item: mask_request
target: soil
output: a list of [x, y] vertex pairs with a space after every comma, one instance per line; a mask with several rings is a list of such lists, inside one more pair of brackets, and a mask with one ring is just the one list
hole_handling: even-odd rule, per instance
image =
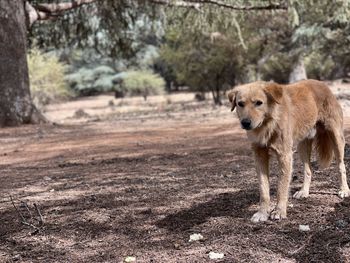
[[[297, 200], [290, 198], [287, 219], [279, 222], [251, 223], [249, 219], [256, 210], [259, 201], [258, 186], [254, 168], [254, 162], [247, 138], [227, 106], [213, 108], [211, 101], [195, 102], [192, 95], [186, 95], [184, 99], [167, 97], [160, 101], [124, 100], [114, 100], [111, 95], [47, 107], [46, 114], [57, 124], [42, 126], [29, 126], [1, 129], [0, 164], [0, 262], [123, 262], [129, 256], [135, 257], [137, 262], [350, 262], [350, 199], [337, 198], [337, 180], [338, 172], [334, 164], [328, 169], [318, 170], [317, 162], [313, 162], [314, 179], [309, 199]], [[302, 167], [296, 153], [291, 195], [302, 185]], [[271, 162], [271, 191], [274, 202], [276, 197], [276, 180], [278, 173], [276, 162]], [[350, 117], [345, 117], [346, 142], [350, 140]], [[224, 253], [224, 258], [215, 260], [209, 259], [209, 252]], [[199, 241], [189, 242], [190, 234], [199, 233], [205, 238]], [[345, 161], [348, 169], [350, 161], [350, 147], [346, 147]], [[299, 225], [309, 225], [310, 231], [305, 232], [299, 231]], [[73, 113], [82, 109], [82, 104], [90, 106], [77, 116]], [[35, 203], [43, 217], [42, 225], [39, 218]], [[137, 112], [130, 110], [133, 105], [140, 105]], [[20, 212], [30, 226], [22, 223]]]

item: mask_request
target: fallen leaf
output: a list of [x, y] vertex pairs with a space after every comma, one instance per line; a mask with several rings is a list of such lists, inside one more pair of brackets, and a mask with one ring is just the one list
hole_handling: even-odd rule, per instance
[[131, 256], [127, 256], [124, 260], [126, 262], [136, 262], [136, 257]]
[[299, 225], [299, 231], [305, 232], [310, 231], [310, 229], [309, 225]]
[[220, 259], [224, 258], [224, 254], [223, 253], [211, 252], [209, 254], [209, 258], [212, 259]]
[[195, 234], [197, 233], [190, 235], [190, 237], [189, 242], [198, 241], [203, 239], [204, 237], [200, 234]]

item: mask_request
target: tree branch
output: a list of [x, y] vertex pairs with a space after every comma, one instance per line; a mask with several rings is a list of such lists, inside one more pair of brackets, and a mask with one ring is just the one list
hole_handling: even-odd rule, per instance
[[63, 12], [69, 10], [88, 4], [98, 1], [99, 0], [74, 0], [70, 2], [56, 3], [48, 3], [38, 4], [34, 7], [38, 10], [46, 13], [55, 14]]
[[198, 9], [203, 5], [200, 3], [198, 3], [194, 1], [184, 1], [178, 0], [180, 1], [164, 0], [150, 0], [148, 1], [154, 4], [157, 4], [171, 6], [178, 7], [193, 8]]
[[[26, 0], [25, 5], [26, 14], [27, 18], [27, 26], [31, 27], [34, 22], [40, 20], [45, 20], [54, 19], [62, 15], [66, 11], [74, 9], [78, 7], [100, 1], [102, 0], [73, 0], [69, 2], [55, 3], [44, 3], [33, 6]], [[263, 5], [239, 6], [227, 3], [223, 1], [219, 0], [147, 0], [151, 3], [170, 6], [188, 8], [193, 8], [199, 11], [203, 6], [207, 5], [211, 5], [237, 11], [270, 10], [287, 10], [288, 7], [285, 1], [278, 3], [271, 3], [271, 1], [269, 5]]]
[[55, 3], [48, 3], [38, 4], [33, 7], [27, 0], [25, 3], [25, 7], [27, 19], [27, 24], [28, 28], [31, 27], [34, 22], [40, 20], [45, 20], [54, 19], [60, 16], [66, 11], [68, 11], [84, 5], [99, 1], [100, 0], [72, 0], [71, 2]]
[[48, 20], [57, 18], [58, 15], [52, 14], [45, 12], [40, 11], [35, 8], [27, 1], [25, 2], [26, 20], [27, 28], [30, 28], [33, 24], [35, 21], [42, 20]]
[[261, 5], [243, 6], [238, 6], [227, 3], [222, 1], [216, 0], [185, 0], [181, 1], [163, 0], [151, 0], [149, 1], [153, 3], [178, 7], [188, 7], [192, 8], [199, 9], [205, 5], [213, 5], [218, 7], [222, 7], [228, 9], [239, 11], [250, 11], [257, 10], [255, 11], [264, 10], [287, 10], [288, 6], [285, 2], [275, 3], [271, 3], [271, 1], [269, 5], [265, 5], [259, 6]]

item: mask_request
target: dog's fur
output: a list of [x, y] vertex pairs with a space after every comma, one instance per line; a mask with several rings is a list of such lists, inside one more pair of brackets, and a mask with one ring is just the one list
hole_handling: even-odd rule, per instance
[[[237, 109], [237, 114], [243, 128], [247, 129], [247, 134], [252, 146], [255, 156], [257, 173], [259, 178], [260, 198], [260, 207], [250, 220], [254, 222], [265, 221], [269, 218], [278, 220], [286, 218], [288, 197], [292, 171], [292, 162], [293, 144], [297, 144], [299, 153], [304, 166], [304, 180], [302, 188], [294, 194], [295, 198], [308, 198], [312, 173], [310, 169], [310, 157], [313, 144], [321, 167], [329, 167], [334, 155], [340, 172], [340, 187], [339, 196], [346, 197], [350, 195], [350, 191], [347, 182], [344, 160], [344, 152], [345, 142], [343, 132], [343, 115], [342, 110], [335, 97], [324, 83], [314, 80], [305, 80], [289, 85], [281, 85], [271, 82], [256, 82], [236, 87], [227, 94], [232, 105], [232, 110]], [[270, 213], [269, 177], [268, 173], [270, 152], [275, 153], [280, 165], [281, 173], [278, 180], [277, 193], [277, 205]]]

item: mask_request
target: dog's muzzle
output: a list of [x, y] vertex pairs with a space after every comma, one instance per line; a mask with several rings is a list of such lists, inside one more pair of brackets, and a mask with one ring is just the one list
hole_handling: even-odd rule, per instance
[[251, 120], [247, 119], [242, 119], [241, 121], [241, 125], [243, 129], [250, 130], [252, 128], [251, 125]]

